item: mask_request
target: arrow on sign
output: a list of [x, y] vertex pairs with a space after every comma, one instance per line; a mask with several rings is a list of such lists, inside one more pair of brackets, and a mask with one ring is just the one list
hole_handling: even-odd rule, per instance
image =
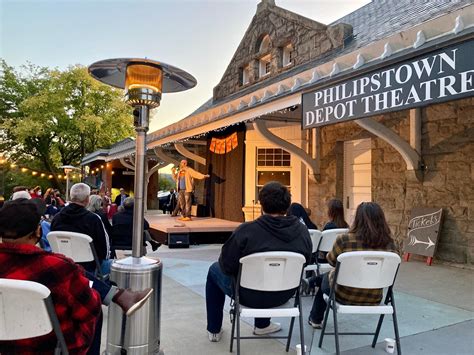
[[426, 249], [427, 249], [435, 245], [435, 244], [428, 236], [428, 242], [418, 240], [416, 237], [417, 236], [411, 236], [409, 245], [423, 244], [427, 245]]

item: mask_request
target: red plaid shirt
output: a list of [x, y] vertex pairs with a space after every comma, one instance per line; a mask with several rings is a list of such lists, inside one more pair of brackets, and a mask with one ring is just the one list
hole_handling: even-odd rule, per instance
[[[101, 301], [98, 293], [89, 287], [89, 281], [84, 275], [83, 269], [71, 260], [59, 254], [45, 252], [35, 246], [23, 244], [0, 243], [0, 278], [34, 281], [42, 284], [49, 288], [58, 318], [70, 353], [75, 354], [85, 354], [92, 342], [95, 330], [96, 321], [101, 311]], [[0, 342], [0, 354], [52, 354], [57, 343], [56, 335], [52, 331], [50, 334], [29, 339], [5, 342]]]

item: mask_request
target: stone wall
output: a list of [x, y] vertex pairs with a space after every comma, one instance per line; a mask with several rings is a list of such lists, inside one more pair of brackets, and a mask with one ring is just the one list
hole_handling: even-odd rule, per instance
[[[257, 83], [268, 79], [282, 72], [323, 55], [336, 48], [343, 46], [344, 40], [352, 35], [352, 26], [345, 24], [338, 24], [330, 27], [299, 15], [275, 6], [273, 1], [262, 1], [258, 6], [257, 12], [236, 51], [219, 84], [214, 89], [213, 99], [218, 100]], [[282, 66], [282, 59], [283, 47], [291, 43], [296, 53], [295, 59], [290, 65]], [[259, 78], [259, 59], [268, 54], [271, 54], [271, 73]], [[269, 35], [271, 40], [270, 50], [264, 52], [259, 52], [259, 43], [264, 35]], [[246, 66], [250, 66], [250, 80], [248, 84], [242, 85], [242, 71]]]
[[[372, 137], [372, 200], [383, 207], [390, 227], [397, 241], [402, 243], [407, 234], [407, 226], [411, 209], [418, 206], [429, 207], [442, 207], [444, 211], [444, 220], [435, 259], [459, 263], [474, 264], [474, 102], [474, 98], [470, 98], [426, 107], [422, 109], [422, 155], [427, 168], [422, 181], [417, 180], [412, 172], [406, 171], [406, 165], [399, 153], [383, 140], [376, 138], [353, 122], [343, 123], [322, 128], [321, 183], [310, 180], [309, 189], [309, 206], [312, 210], [312, 219], [320, 225], [327, 220], [325, 202], [334, 197], [343, 198], [342, 182], [343, 178], [343, 141]], [[409, 111], [400, 111], [375, 118], [399, 134], [405, 140], [409, 141]]]

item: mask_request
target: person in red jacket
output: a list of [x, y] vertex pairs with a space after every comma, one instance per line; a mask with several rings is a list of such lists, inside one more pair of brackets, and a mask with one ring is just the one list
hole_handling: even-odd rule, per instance
[[[93, 341], [97, 324], [101, 322], [101, 300], [98, 292], [90, 288], [89, 281], [85, 276], [82, 268], [69, 259], [59, 254], [46, 252], [35, 246], [41, 237], [40, 218], [35, 205], [26, 200], [8, 202], [0, 211], [0, 236], [3, 240], [0, 244], [0, 278], [34, 281], [42, 284], [49, 288], [60, 324], [70, 353], [75, 354], [86, 354]], [[57, 342], [54, 331], [46, 335], [28, 339], [0, 342], [0, 354], [36, 354], [53, 353]]]

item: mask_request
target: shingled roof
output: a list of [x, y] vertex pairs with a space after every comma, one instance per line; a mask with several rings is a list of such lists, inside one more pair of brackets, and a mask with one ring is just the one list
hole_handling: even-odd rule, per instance
[[[315, 66], [322, 62], [327, 61], [339, 56], [353, 51], [375, 41], [380, 40], [394, 33], [400, 32], [421, 23], [426, 21], [454, 11], [466, 6], [474, 3], [474, 0], [453, 0], [449, 1], [431, 0], [373, 0], [372, 2], [337, 20], [329, 25], [341, 23], [350, 24], [353, 28], [353, 39], [343, 48], [338, 49], [329, 54], [329, 55], [293, 68], [264, 82], [256, 84], [227, 97], [223, 100], [215, 101], [211, 98], [209, 99], [186, 118], [190, 117], [226, 102], [247, 94], [255, 90], [299, 73]], [[290, 11], [280, 8], [278, 8], [283, 11]]]

